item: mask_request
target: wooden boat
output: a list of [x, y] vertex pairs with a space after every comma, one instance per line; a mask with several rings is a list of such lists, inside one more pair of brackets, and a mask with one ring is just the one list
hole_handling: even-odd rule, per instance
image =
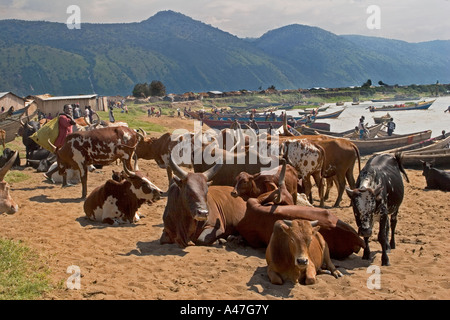
[[339, 117], [343, 112], [346, 108], [345, 107], [342, 109], [331, 113], [323, 114], [319, 114], [315, 116], [312, 116], [312, 118], [316, 120], [321, 119], [334, 119]]
[[379, 117], [373, 117], [375, 123], [378, 124], [380, 123], [384, 123], [390, 120], [392, 117], [388, 112], [386, 115]]
[[28, 114], [28, 111], [31, 105], [32, 104], [28, 104], [27, 106], [18, 110], [9, 113], [6, 111], [0, 115], [0, 128], [6, 131], [5, 143], [11, 142], [11, 141], [15, 140], [18, 131], [21, 126], [21, 122], [20, 121], [22, 117], [24, 123], [28, 121], [37, 113], [35, 112], [32, 114]]
[[432, 131], [429, 130], [410, 134], [399, 137], [383, 138], [376, 138], [363, 140], [355, 139], [350, 139], [358, 148], [361, 155], [368, 155], [379, 152], [389, 150], [416, 143], [430, 138]]
[[380, 111], [395, 111], [416, 110], [425, 110], [429, 108], [433, 104], [435, 100], [430, 100], [432, 101], [425, 101], [417, 103], [411, 104], [394, 105], [378, 107], [371, 106], [369, 109], [371, 112]]
[[404, 154], [409, 153], [420, 152], [445, 148], [450, 145], [450, 133], [448, 133], [443, 137], [441, 134], [440, 136], [428, 139], [412, 144], [405, 146], [384, 151], [383, 153], [389, 153], [394, 154], [398, 152], [402, 152]]
[[[296, 130], [300, 132], [304, 135], [318, 135], [318, 134], [331, 136], [334, 137], [343, 137], [350, 138], [354, 137], [355, 138], [359, 137], [359, 130], [357, 133], [354, 128], [346, 131], [340, 132], [338, 132], [326, 131], [318, 129], [310, 128], [306, 126], [303, 125], [299, 127], [296, 127]], [[382, 128], [382, 124], [378, 124], [367, 128], [369, 132], [369, 137], [372, 138], [376, 137], [378, 133], [381, 129]]]
[[306, 108], [298, 111], [298, 114], [301, 115], [311, 115], [315, 113], [316, 112], [322, 112], [327, 110], [330, 106], [321, 106], [323, 107], [311, 108]]
[[403, 158], [402, 163], [405, 168], [422, 168], [422, 161], [431, 162], [436, 168], [443, 169], [450, 168], [450, 148], [446, 148], [436, 149], [435, 150], [421, 151], [411, 152], [403, 154]]
[[[230, 128], [234, 121], [232, 120], [219, 120], [207, 119], [203, 119], [203, 123], [207, 125], [211, 128], [221, 130], [226, 128]], [[258, 127], [261, 129], [268, 129], [271, 124], [274, 129], [283, 126], [283, 121], [257, 121]], [[310, 124], [311, 127], [319, 129], [326, 130], [330, 128], [330, 124], [326, 123], [315, 123]], [[249, 121], [241, 121], [237, 121], [242, 125], [246, 124]]]

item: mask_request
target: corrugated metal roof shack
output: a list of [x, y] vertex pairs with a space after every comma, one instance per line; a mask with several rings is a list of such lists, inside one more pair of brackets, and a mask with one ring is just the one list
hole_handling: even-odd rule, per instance
[[91, 106], [92, 110], [97, 111], [103, 111], [107, 110], [104, 101], [104, 97], [99, 97], [95, 94], [91, 95], [65, 96], [58, 96], [54, 97], [47, 95], [34, 96], [30, 96], [30, 98], [34, 99], [37, 104], [37, 108], [47, 116], [50, 112], [52, 116], [64, 111], [63, 110], [64, 105], [69, 104], [79, 104], [83, 113], [85, 106]]

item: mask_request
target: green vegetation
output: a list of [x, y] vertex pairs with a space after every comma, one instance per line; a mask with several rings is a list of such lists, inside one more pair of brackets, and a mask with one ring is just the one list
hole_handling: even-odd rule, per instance
[[339, 36], [319, 28], [297, 25], [291, 25], [270, 31], [257, 39], [242, 39], [173, 11], [163, 11], [139, 23], [97, 24], [84, 24], [81, 30], [68, 30], [65, 24], [40, 21], [0, 20], [0, 71], [0, 91], [11, 91], [22, 96], [47, 93], [55, 95], [69, 95], [95, 92], [101, 95], [129, 95], [137, 83], [144, 84], [159, 78], [169, 93], [199, 92], [212, 90], [229, 91], [241, 89], [254, 90], [271, 86], [278, 89], [359, 86], [369, 79], [376, 83], [382, 81], [389, 84], [434, 83], [438, 80], [442, 83], [450, 83], [449, 62], [450, 41], [435, 41], [415, 43], [379, 38], [356, 36]]
[[14, 170], [9, 170], [5, 177], [5, 181], [11, 184], [21, 182], [29, 179], [30, 177], [30, 176], [23, 172]]
[[[119, 109], [114, 109], [114, 117], [116, 122], [123, 122], [127, 123], [130, 128], [136, 129], [141, 128], [147, 132], [153, 131], [154, 132], [165, 132], [168, 130], [162, 126], [157, 124], [151, 123], [145, 120], [147, 116], [147, 108], [141, 105], [137, 104], [133, 104], [127, 103], [128, 113], [120, 112]], [[104, 111], [97, 111], [101, 119], [108, 120], [109, 118], [109, 113]]]
[[50, 282], [48, 278], [49, 271], [41, 261], [38, 255], [22, 243], [9, 240], [0, 239], [0, 300], [26, 300], [39, 298], [44, 292], [50, 289]]

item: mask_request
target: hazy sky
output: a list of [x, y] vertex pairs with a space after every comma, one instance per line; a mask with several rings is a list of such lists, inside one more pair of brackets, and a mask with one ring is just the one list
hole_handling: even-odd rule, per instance
[[[78, 5], [81, 13], [81, 27], [83, 22], [99, 23], [138, 22], [147, 19], [163, 9], [176, 11], [240, 37], [258, 37], [270, 30], [294, 23], [316, 26], [337, 34], [358, 34], [417, 42], [433, 40], [450, 40], [450, 0], [444, 0], [250, 0], [65, 0], [55, 1], [33, 0], [0, 0], [0, 19], [44, 20], [65, 23], [69, 17], [66, 9], [71, 5]], [[367, 14], [367, 8], [372, 5], [379, 7], [379, 16], [374, 16], [374, 10]], [[379, 29], [370, 29], [367, 25], [368, 19], [372, 26], [379, 22]]]

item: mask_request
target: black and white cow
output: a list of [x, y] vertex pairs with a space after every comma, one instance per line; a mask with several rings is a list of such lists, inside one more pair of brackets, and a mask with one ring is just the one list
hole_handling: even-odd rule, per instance
[[[378, 240], [382, 247], [382, 265], [389, 265], [388, 251], [395, 248], [395, 239], [394, 235], [397, 222], [397, 215], [404, 196], [404, 187], [401, 173], [403, 174], [407, 182], [410, 182], [401, 162], [401, 153], [394, 156], [386, 154], [375, 155], [370, 158], [360, 173], [357, 180], [355, 189], [345, 188], [351, 200], [359, 235], [363, 236], [366, 246], [364, 250], [363, 259], [370, 259], [370, 251], [368, 242], [372, 232], [374, 221], [379, 219], [379, 227]], [[391, 239], [388, 243], [389, 229], [389, 223], [388, 216], [390, 216], [391, 232]]]
[[433, 167], [432, 163], [422, 161], [423, 169], [422, 175], [425, 176], [426, 182], [427, 184], [425, 188], [428, 189], [435, 189], [443, 191], [450, 191], [450, 172], [448, 171], [438, 169]]

